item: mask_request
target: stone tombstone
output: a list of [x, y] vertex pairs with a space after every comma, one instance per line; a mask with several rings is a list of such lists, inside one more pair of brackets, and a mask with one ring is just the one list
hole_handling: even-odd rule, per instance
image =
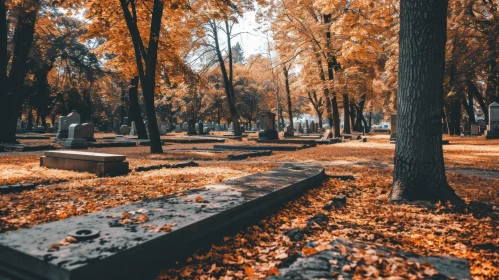
[[198, 133], [199, 135], [203, 135], [205, 134], [204, 129], [204, 124], [203, 122], [199, 122], [198, 125]]
[[486, 134], [486, 139], [499, 139], [499, 104], [495, 102], [490, 105], [489, 106], [489, 121], [488, 128]]
[[88, 145], [87, 141], [83, 138], [84, 131], [83, 130], [83, 126], [80, 124], [71, 124], [69, 127], [68, 132], [68, 136], [67, 140], [63, 143], [63, 147], [65, 148], [74, 149], [87, 149]]
[[[136, 125], [134, 121], [132, 121], [131, 125], [131, 129], [128, 125], [124, 125], [129, 129], [126, 131], [121, 131], [121, 133], [123, 134], [121, 135], [126, 135], [137, 136], [138, 134], [136, 127]], [[128, 131], [128, 133], [124, 133], [126, 132]], [[120, 131], [121, 129], [120, 127]], [[123, 126], [122, 127], [123, 129]]]
[[160, 135], [165, 135], [167, 131], [167, 127], [166, 122], [162, 121], [163, 120], [158, 120], [157, 122], [158, 130]]
[[294, 130], [292, 124], [288, 124], [285, 128], [284, 135], [284, 137], [287, 137], [294, 136]]
[[188, 135], [195, 135], [197, 134], [196, 130], [196, 126], [195, 119], [191, 118], [188, 121]]
[[69, 115], [65, 116], [60, 116], [59, 119], [59, 124], [56, 136], [56, 139], [61, 140], [59, 139], [64, 139], [68, 138], [69, 126], [72, 124], [80, 124], [81, 120], [80, 116], [77, 112], [73, 110]]
[[472, 124], [471, 127], [471, 134], [472, 136], [476, 136], [479, 135], [479, 126], [476, 124]]
[[16, 132], [23, 132], [22, 125], [22, 121], [23, 120], [19, 119], [18, 118], [16, 128]]
[[304, 132], [301, 122], [298, 124], [298, 131], [299, 133], [303, 133]]
[[305, 133], [310, 133], [310, 131], [309, 120], [305, 120]]
[[123, 124], [125, 125], [129, 125], [129, 118], [128, 117], [124, 117]]
[[180, 124], [177, 124], [175, 127], [175, 133], [179, 133], [183, 131], [182, 130]]
[[391, 116], [390, 122], [391, 126], [391, 131], [390, 142], [396, 141], [396, 136], [397, 124], [397, 120], [398, 118], [396, 114], [394, 114], [392, 115]]
[[186, 122], [185, 121], [182, 125], [182, 130], [184, 131], [188, 131], [189, 127], [188, 123]]
[[230, 123], [228, 129], [228, 131], [234, 131], [233, 127], [233, 123]]
[[276, 114], [271, 112], [272, 111], [262, 111], [260, 115], [260, 122], [261, 129], [259, 133], [258, 139], [263, 140], [273, 140], [278, 139], [278, 133], [275, 127], [275, 122]]
[[95, 142], [96, 140], [94, 137], [94, 132], [95, 132], [93, 124], [88, 123], [84, 123], [83, 125], [82, 123], [82, 138], [89, 142]]
[[315, 127], [315, 122], [312, 120], [310, 124], [310, 133], [315, 133], [316, 132]]
[[130, 127], [126, 125], [122, 125], [119, 130], [121, 133], [121, 135], [132, 135], [131, 132], [131, 131]]

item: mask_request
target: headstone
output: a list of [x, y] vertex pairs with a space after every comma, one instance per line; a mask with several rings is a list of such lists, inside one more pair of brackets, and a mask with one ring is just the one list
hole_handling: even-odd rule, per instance
[[396, 140], [397, 121], [397, 115], [395, 114], [393, 115], [391, 115], [391, 121], [390, 119], [391, 127], [391, 131], [390, 142], [395, 142]]
[[161, 135], [165, 135], [167, 132], [167, 126], [166, 122], [159, 120], [157, 122], [159, 134]]
[[129, 135], [131, 132], [130, 127], [126, 125], [122, 125], [120, 128], [121, 135]]
[[124, 117], [123, 124], [124, 125], [129, 125], [129, 118], [128, 117]]
[[489, 123], [488, 128], [486, 132], [486, 139], [499, 139], [499, 104], [495, 102], [489, 106]]
[[471, 127], [471, 134], [472, 136], [476, 136], [479, 135], [479, 126], [476, 124], [472, 124]]
[[288, 124], [285, 129], [284, 136], [285, 137], [295, 136], [294, 135], [294, 130], [292, 124]]
[[95, 132], [93, 124], [88, 123], [84, 123], [83, 125], [82, 123], [82, 138], [89, 142], [95, 142], [96, 140], [94, 137], [94, 132]]
[[272, 111], [262, 111], [260, 115], [260, 123], [261, 129], [259, 133], [258, 138], [260, 140], [273, 140], [278, 139], [278, 133], [275, 127], [275, 120], [276, 114], [271, 112]]
[[71, 124], [69, 128], [68, 137], [66, 141], [64, 142], [63, 146], [64, 148], [75, 149], [87, 149], [88, 145], [87, 141], [83, 138], [83, 126], [79, 124]]
[[314, 133], [316, 132], [316, 128], [315, 123], [314, 121], [311, 121], [310, 128], [310, 133]]
[[189, 130], [189, 126], [187, 122], [184, 122], [182, 125], [182, 130], [184, 131], [188, 131]]
[[[125, 131], [120, 131], [122, 132], [122, 135], [126, 135], [137, 136], [138, 134], [136, 127], [136, 125], [134, 121], [132, 121], [131, 126], [131, 130], [129, 126], [128, 128], [128, 125], [125, 125], [128, 129], [125, 128]], [[127, 132], [129, 133], [124, 133]], [[121, 130], [121, 128], [119, 129]], [[123, 129], [123, 126], [122, 127]]]
[[178, 133], [182, 132], [181, 125], [179, 124], [178, 123], [175, 127], [175, 132]]
[[23, 132], [22, 125], [22, 120], [20, 119], [17, 120], [16, 132], [19, 133]]
[[201, 122], [199, 123], [198, 124], [198, 133], [199, 135], [203, 135], [205, 134], [204, 129], [204, 124], [205, 123]]
[[305, 120], [305, 131], [304, 132], [308, 134], [309, 132], [310, 134], [310, 130], [309, 121], [308, 120]]
[[230, 123], [229, 128], [228, 126], [228, 131], [234, 131], [233, 127], [233, 123]]
[[80, 115], [75, 111], [71, 111], [73, 112], [66, 116], [60, 116], [59, 119], [59, 124], [56, 136], [56, 139], [59, 140], [68, 138], [69, 128], [70, 124], [80, 124]]
[[303, 133], [304, 132], [303, 129], [301, 122], [298, 124], [298, 131], [299, 133]]
[[222, 129], [220, 124], [216, 124], [215, 129], [215, 131], [221, 131]]

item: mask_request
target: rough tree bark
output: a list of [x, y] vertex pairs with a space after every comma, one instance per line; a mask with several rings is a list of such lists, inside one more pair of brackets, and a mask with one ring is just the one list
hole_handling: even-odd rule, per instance
[[139, 104], [138, 97], [138, 89], [139, 77], [137, 76], [132, 78], [130, 82], [129, 93], [129, 110], [136, 127], [138, 135], [138, 139], [148, 139], [148, 135], [146, 129], [142, 116], [141, 111]]
[[[326, 25], [326, 49], [327, 57], [328, 79], [332, 83], [334, 79], [334, 74], [333, 70], [339, 70], [339, 65], [336, 60], [336, 57], [333, 55], [331, 47], [331, 33], [329, 24], [331, 23], [331, 15], [327, 13], [324, 17], [324, 22]], [[336, 93], [333, 90], [332, 94], [331, 103], [333, 123], [333, 127], [334, 137], [337, 138], [341, 137], [341, 129], [337, 97]]]
[[0, 1], [0, 58], [0, 117], [5, 123], [5, 127], [0, 136], [0, 142], [9, 143], [16, 143], [16, 130], [17, 120], [22, 107], [20, 95], [23, 89], [26, 72], [26, 63], [33, 40], [35, 25], [40, 4], [39, 1], [26, 1], [22, 11], [18, 17], [13, 39], [14, 46], [12, 59], [9, 76], [7, 78], [7, 38], [8, 34], [6, 28], [6, 10], [5, 1]]
[[293, 122], [293, 118], [292, 105], [290, 88], [289, 81], [289, 70], [286, 65], [283, 65], [283, 72], [285, 81], [285, 85], [287, 101], [287, 105], [289, 121], [290, 126], [294, 132]]
[[441, 112], [443, 107], [443, 81], [445, 61], [446, 28], [447, 0], [401, 0], [400, 9], [400, 20], [398, 103], [398, 121], [394, 169], [394, 176], [392, 189], [389, 196], [392, 201], [409, 201], [420, 200], [462, 202], [447, 182], [445, 171], [442, 144]]
[[[157, 123], [154, 101], [154, 95], [156, 84], [156, 78], [157, 56], [159, 40], [161, 28], [161, 24], [164, 7], [164, 1], [160, 0], [154, 0], [153, 5], [149, 38], [149, 43], [146, 51], [142, 38], [137, 25], [137, 16], [135, 6], [135, 1], [131, 0], [120, 0], [121, 5], [125, 20], [132, 39], [138, 72], [142, 88], [149, 131], [149, 138], [151, 143], [150, 148], [150, 153], [163, 153], [162, 144]], [[130, 3], [132, 12], [127, 8]]]
[[344, 126], [343, 133], [348, 134], [352, 133], [351, 132], [350, 121], [350, 109], [348, 93], [344, 91], [343, 95], [344, 119]]

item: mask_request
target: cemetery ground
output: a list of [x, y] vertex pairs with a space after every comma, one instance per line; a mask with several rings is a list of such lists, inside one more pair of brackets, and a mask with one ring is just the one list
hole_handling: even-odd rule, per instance
[[[394, 144], [389, 144], [389, 135], [369, 135], [366, 143], [354, 140], [332, 145], [323, 145], [295, 151], [274, 151], [270, 156], [252, 157], [239, 161], [228, 161], [226, 152], [210, 152], [214, 144], [180, 144], [168, 143], [163, 146], [165, 154], [149, 155], [147, 146], [105, 148], [89, 148], [88, 151], [126, 155], [132, 171], [128, 175], [112, 177], [98, 177], [93, 174], [51, 169], [38, 166], [42, 152], [0, 152], [0, 185], [35, 183], [38, 188], [17, 193], [0, 194], [0, 234], [10, 231], [23, 230], [30, 227], [170, 194], [182, 196], [184, 191], [227, 180], [273, 169], [285, 163], [320, 165], [324, 167], [328, 176], [323, 184], [270, 213], [259, 222], [231, 233], [211, 245], [201, 248], [194, 254], [180, 259], [173, 265], [169, 263], [160, 271], [153, 272], [159, 279], [263, 278], [276, 275], [298, 256], [312, 256], [330, 248], [329, 243], [337, 238], [376, 243], [422, 255], [450, 255], [468, 260], [473, 279], [493, 279], [499, 275], [499, 160], [499, 140], [486, 141], [476, 138], [447, 138], [451, 144], [443, 146], [448, 180], [459, 196], [469, 204], [465, 207], [417, 202], [406, 204], [393, 204], [387, 199], [392, 183]], [[402, 259], [374, 256], [360, 250], [351, 253], [340, 246], [341, 254], [349, 254], [349, 264], [337, 268], [357, 279], [396, 276], [406, 278], [409, 273], [422, 278], [429, 278], [436, 272], [431, 266]], [[140, 172], [133, 170], [138, 167], [178, 163], [192, 160], [200, 166], [175, 169], [165, 168]], [[227, 139], [225, 144], [238, 145], [258, 145], [250, 140], [238, 141]], [[20, 140], [20, 142], [40, 144], [51, 140]], [[68, 241], [62, 240], [54, 246], [64, 246]], [[141, 219], [132, 222], [141, 224]]]

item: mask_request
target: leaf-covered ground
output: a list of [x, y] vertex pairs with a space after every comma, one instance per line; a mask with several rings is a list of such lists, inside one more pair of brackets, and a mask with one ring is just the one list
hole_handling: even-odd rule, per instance
[[[471, 205], [465, 209], [458, 209], [452, 206], [421, 203], [395, 205], [386, 200], [392, 181], [394, 145], [388, 143], [388, 135], [368, 136], [368, 143], [353, 141], [290, 152], [274, 152], [272, 156], [252, 158], [244, 161], [228, 162], [226, 153], [218, 154], [175, 150], [194, 148], [212, 148], [213, 144], [164, 145], [165, 155], [150, 155], [147, 147], [90, 149], [89, 151], [126, 154], [131, 168], [190, 160], [200, 162], [200, 167], [180, 169], [164, 169], [138, 173], [112, 178], [98, 178], [91, 174], [47, 169], [38, 166], [41, 152], [23, 153], [0, 153], [0, 184], [21, 183], [46, 183], [45, 187], [17, 194], [0, 195], [0, 231], [15, 230], [142, 200], [166, 195], [224, 180], [267, 170], [286, 162], [323, 165], [329, 175], [354, 175], [356, 180], [347, 182], [329, 179], [322, 185], [244, 230], [233, 236], [228, 236], [210, 248], [202, 248], [175, 268], [160, 272], [161, 279], [260, 278], [279, 273], [278, 265], [295, 254], [313, 254], [338, 237], [377, 243], [425, 255], [449, 254], [469, 260], [474, 279], [493, 279], [498, 275], [499, 243], [498, 209], [499, 205], [499, 141], [486, 141], [475, 138], [448, 138], [452, 144], [443, 147], [450, 185]], [[346, 208], [338, 209], [325, 207], [339, 194], [347, 195]], [[323, 213], [321, 221], [307, 225], [308, 219]], [[257, 144], [252, 141], [238, 141], [227, 140], [228, 144]], [[305, 244], [314, 240], [317, 246], [315, 250], [306, 249]], [[304, 236], [302, 240], [295, 239], [295, 235], [288, 236], [291, 230]], [[364, 270], [350, 267], [353, 274]], [[357, 274], [358, 279], [367, 277]]]

